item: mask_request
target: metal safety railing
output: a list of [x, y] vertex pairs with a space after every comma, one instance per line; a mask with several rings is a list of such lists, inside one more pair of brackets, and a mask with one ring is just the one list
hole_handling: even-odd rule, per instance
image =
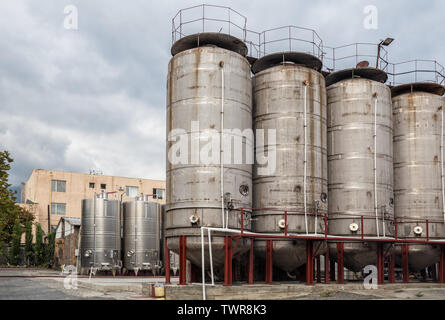
[[364, 61], [368, 62], [370, 67], [375, 67], [385, 71], [388, 69], [389, 62], [388, 59], [388, 51], [380, 45], [375, 43], [354, 43], [335, 47], [323, 46], [323, 57], [324, 69], [329, 72], [339, 71], [344, 69], [355, 68], [359, 63]]
[[261, 33], [251, 30], [246, 30], [246, 37], [245, 44], [246, 44], [248, 48], [248, 52], [247, 56], [258, 59], [260, 58], [260, 41]]
[[322, 60], [323, 56], [323, 42], [322, 40], [315, 30], [296, 26], [289, 25], [266, 30], [261, 32], [259, 38], [259, 58], [273, 53], [290, 52], [301, 52], [310, 54]]
[[394, 86], [411, 83], [424, 82], [434, 83], [442, 85], [445, 85], [445, 67], [435, 60], [414, 59], [397, 63], [389, 63], [388, 65], [387, 72], [389, 76], [390, 84]]
[[[388, 223], [392, 226], [386, 235], [369, 235], [365, 231], [370, 225], [374, 228], [376, 216], [372, 215], [348, 213], [331, 213], [321, 210], [316, 211], [313, 209], [305, 214], [308, 216], [323, 221], [323, 227], [319, 234], [317, 231], [308, 234], [304, 232], [300, 233], [289, 233], [288, 226], [289, 216], [300, 216], [304, 217], [305, 212], [301, 210], [288, 210], [257, 208], [241, 208], [235, 210], [239, 211], [240, 217], [239, 219], [240, 223], [239, 235], [243, 237], [262, 238], [303, 239], [321, 240], [342, 241], [379, 241], [399, 243], [439, 244], [445, 244], [445, 239], [441, 239], [431, 236], [431, 226], [434, 224], [442, 224], [445, 222], [441, 219], [427, 219], [411, 217], [395, 217], [391, 214], [386, 213], [377, 216], [379, 223], [383, 224]], [[272, 213], [277, 215], [281, 214], [284, 221], [284, 227], [281, 232], [273, 233], [265, 233], [253, 232], [246, 230], [244, 215], [254, 213], [257, 217], [260, 212]], [[331, 219], [350, 219], [359, 221], [359, 229], [351, 235], [340, 235], [330, 234], [328, 230], [328, 225]], [[398, 233], [400, 226], [407, 223], [414, 223], [418, 226], [425, 226], [425, 232], [420, 235], [414, 240], [412, 236], [399, 237]]]
[[213, 32], [222, 33], [234, 36], [246, 42], [247, 22], [247, 18], [238, 12], [226, 6], [212, 5], [203, 4], [179, 10], [172, 20], [172, 44], [184, 37], [189, 35], [207, 32]]

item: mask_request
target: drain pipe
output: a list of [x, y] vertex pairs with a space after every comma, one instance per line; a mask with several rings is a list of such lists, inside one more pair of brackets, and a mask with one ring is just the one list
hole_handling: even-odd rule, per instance
[[373, 96], [375, 100], [374, 109], [374, 131], [373, 135], [374, 145], [373, 165], [374, 177], [374, 203], [375, 211], [376, 225], [377, 237], [381, 236], [380, 235], [379, 232], [378, 213], [378, 209], [377, 188], [377, 100], [377, 93], [373, 93], [375, 94]]
[[208, 230], [208, 234], [209, 256], [210, 265], [211, 279], [212, 285], [214, 285], [214, 279], [213, 262], [212, 253], [211, 230]]
[[444, 148], [444, 113], [443, 106], [440, 107], [441, 113], [441, 143], [440, 147], [441, 157], [441, 174], [442, 194], [442, 207], [444, 219], [444, 224], [445, 222], [445, 183], [443, 165], [444, 167], [444, 154], [443, 156]]
[[97, 201], [96, 197], [96, 192], [94, 193], [93, 206], [93, 218], [94, 236], [94, 244], [93, 261], [93, 266], [96, 267], [96, 201]]
[[303, 82], [304, 86], [304, 185], [303, 189], [304, 197], [304, 206], [305, 224], [306, 234], [308, 234], [308, 230], [307, 211], [307, 198], [306, 194], [307, 180], [307, 91], [308, 81], [306, 80]]
[[223, 141], [224, 119], [224, 103], [225, 95], [224, 97], [225, 90], [224, 67], [224, 61], [220, 61], [219, 65], [221, 70], [221, 100], [220, 123], [220, 128], [221, 126], [220, 133], [220, 185], [221, 207], [222, 223], [222, 227], [225, 227], [224, 192], [224, 163], [223, 165], [224, 158]]

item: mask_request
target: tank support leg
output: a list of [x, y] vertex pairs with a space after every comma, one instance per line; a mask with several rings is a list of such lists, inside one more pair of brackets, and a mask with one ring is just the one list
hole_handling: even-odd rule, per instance
[[316, 260], [316, 264], [317, 274], [316, 272], [317, 279], [317, 283], [321, 283], [321, 256], [317, 256], [319, 257]]
[[232, 238], [229, 236], [225, 236], [224, 241], [225, 256], [224, 271], [224, 286], [232, 286], [232, 256], [233, 258], [232, 249]]
[[442, 245], [441, 248], [440, 258], [439, 271], [439, 277], [440, 283], [445, 283], [445, 246]]
[[343, 284], [344, 282], [344, 268], [343, 257], [344, 245], [342, 242], [338, 242], [337, 245], [337, 283], [339, 284]]
[[306, 240], [306, 285], [313, 285], [314, 283], [313, 279], [314, 277], [314, 269], [313, 264], [314, 260], [313, 253], [313, 244], [311, 240]]
[[330, 268], [329, 251], [329, 247], [327, 247], [327, 250], [325, 256], [325, 284], [329, 284], [330, 282]]
[[395, 283], [395, 249], [394, 245], [391, 249], [390, 267], [389, 268], [389, 280], [391, 283]]
[[266, 243], [266, 277], [265, 282], [266, 284], [270, 284], [272, 283], [273, 273], [273, 241], [271, 240], [267, 240]]
[[331, 281], [335, 281], [336, 279], [336, 275], [335, 262], [334, 260], [330, 260], [330, 264], [329, 268], [330, 272], [330, 279]]
[[164, 257], [165, 269], [165, 284], [170, 284], [170, 250], [168, 249], [167, 242], [167, 238], [164, 239], [165, 247], [165, 253]]
[[409, 266], [408, 262], [409, 252], [409, 245], [407, 244], [403, 244], [401, 248], [402, 254], [402, 269], [403, 279], [403, 283], [408, 283], [409, 281]]
[[378, 285], [383, 285], [384, 283], [384, 256], [383, 243], [377, 243], [377, 261], [378, 281]]
[[187, 266], [186, 251], [186, 236], [180, 236], [179, 242], [179, 285], [186, 285]]
[[251, 238], [251, 241], [249, 255], [248, 274], [248, 284], [253, 284], [253, 280], [254, 264], [254, 238]]

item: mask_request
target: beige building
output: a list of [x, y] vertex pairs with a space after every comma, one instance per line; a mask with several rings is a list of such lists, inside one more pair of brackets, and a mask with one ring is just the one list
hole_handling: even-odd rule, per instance
[[150, 195], [150, 198], [159, 203], [165, 203], [165, 181], [100, 175], [101, 174], [89, 174], [50, 170], [34, 169], [31, 174], [28, 180], [21, 185], [21, 201], [22, 205], [35, 214], [35, 221], [41, 223], [43, 231], [48, 232], [48, 226], [54, 230], [57, 226], [61, 217], [81, 218], [81, 200], [94, 197], [94, 193], [100, 193], [103, 191], [109, 193], [109, 199], [115, 199], [124, 201], [134, 199], [134, 197], [142, 193]]

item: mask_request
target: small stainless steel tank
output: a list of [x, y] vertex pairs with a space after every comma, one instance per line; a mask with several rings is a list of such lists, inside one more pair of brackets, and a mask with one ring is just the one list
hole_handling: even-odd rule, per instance
[[[444, 215], [443, 152], [444, 137], [443, 124], [443, 115], [445, 103], [445, 98], [442, 96], [445, 90], [442, 86], [430, 83], [412, 83], [393, 88], [394, 146], [394, 180], [395, 202], [395, 215], [398, 221], [397, 226], [398, 239], [424, 240], [428, 238], [432, 240], [445, 237]], [[411, 271], [418, 271], [434, 264], [439, 261], [440, 247], [433, 245], [423, 245], [409, 244], [409, 266]], [[399, 245], [395, 261], [401, 262], [401, 251]]]
[[123, 258], [125, 271], [130, 270], [134, 271], [136, 275], [140, 271], [149, 270], [155, 275], [159, 274], [162, 267], [160, 247], [161, 234], [160, 233], [161, 205], [154, 202], [149, 202], [147, 196], [143, 195], [132, 201], [127, 201], [123, 203], [123, 237], [124, 243]]
[[[284, 235], [285, 221], [284, 211], [287, 210], [287, 234], [324, 234], [324, 220], [322, 214], [316, 217], [314, 212], [325, 213], [327, 209], [327, 148], [326, 125], [326, 96], [325, 79], [319, 71], [322, 62], [312, 55], [295, 52], [268, 54], [260, 59], [252, 66], [255, 73], [253, 80], [254, 114], [254, 131], [264, 130], [266, 137], [264, 147], [256, 145], [256, 152], [269, 154], [269, 163], [275, 150], [275, 168], [269, 172], [261, 172], [263, 166], [257, 163], [254, 167], [254, 208], [262, 209], [254, 212], [253, 224], [254, 232]], [[273, 239], [273, 264], [288, 273], [306, 263], [306, 241], [284, 240]], [[265, 257], [266, 240], [255, 240], [255, 256]], [[270, 129], [276, 131], [276, 144], [271, 140]], [[327, 248], [323, 246], [318, 250], [318, 254], [323, 254]]]
[[[243, 42], [231, 36], [222, 34], [204, 33], [183, 38], [175, 43], [172, 49], [174, 55], [169, 64], [167, 87], [167, 178], [165, 226], [168, 248], [179, 254], [179, 235], [187, 236], [187, 257], [195, 266], [201, 266], [201, 226], [223, 227], [223, 219], [227, 228], [240, 229], [240, 212], [230, 208], [252, 208], [252, 186], [251, 165], [244, 160], [238, 164], [233, 158], [220, 164], [220, 156], [226, 156], [234, 150], [223, 147], [224, 153], [220, 154], [219, 142], [222, 126], [225, 131], [225, 140], [240, 141], [243, 150], [253, 149], [253, 136], [248, 134], [252, 127], [250, 65], [246, 58], [238, 52], [247, 52], [247, 48]], [[212, 244], [215, 273], [219, 273], [224, 263], [224, 238], [221, 233], [214, 234]], [[242, 239], [236, 247], [237, 252], [247, 251], [250, 244], [249, 239]], [[207, 237], [205, 243], [206, 268], [209, 268]], [[249, 214], [245, 214], [245, 229], [250, 229]], [[209, 149], [209, 136], [216, 145], [211, 153]], [[179, 142], [185, 143], [185, 147], [179, 151]], [[214, 160], [208, 161], [202, 157], [212, 156]], [[192, 37], [196, 41], [189, 41]]]
[[102, 193], [95, 198], [82, 200], [81, 238], [81, 274], [89, 270], [112, 271], [113, 275], [122, 268], [121, 253], [120, 216], [120, 201], [107, 199], [107, 193]]
[[[392, 144], [393, 128], [390, 88], [384, 84], [387, 77], [383, 71], [371, 68], [362, 68], [344, 70], [332, 73], [326, 79], [327, 83], [328, 155], [329, 211], [328, 232], [331, 236], [354, 237], [359, 238], [363, 232], [364, 237], [391, 237], [393, 233], [393, 148]], [[370, 264], [375, 265], [377, 260], [376, 242], [350, 242], [344, 241], [344, 266], [356, 272]], [[330, 242], [330, 254], [335, 260], [337, 255], [336, 243]], [[363, 216], [363, 229], [362, 227], [361, 216]]]

